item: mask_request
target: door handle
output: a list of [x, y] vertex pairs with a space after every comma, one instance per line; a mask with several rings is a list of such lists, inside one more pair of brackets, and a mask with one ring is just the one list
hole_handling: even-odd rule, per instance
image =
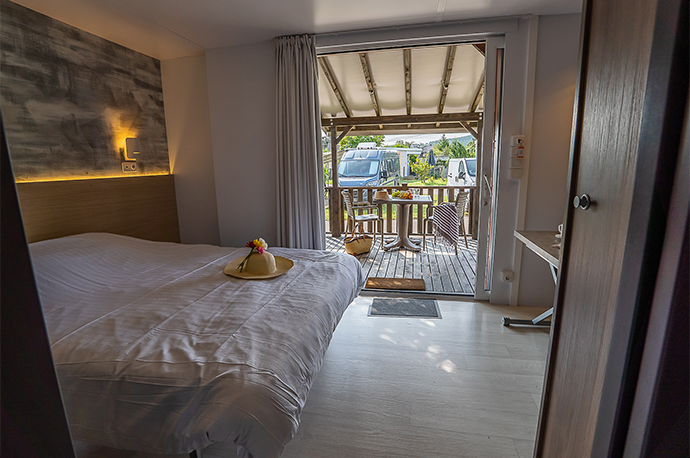
[[588, 194], [585, 193], [578, 197], [577, 195], [574, 197], [573, 202], [573, 206], [576, 208], [580, 208], [584, 210], [588, 210], [593, 202]]

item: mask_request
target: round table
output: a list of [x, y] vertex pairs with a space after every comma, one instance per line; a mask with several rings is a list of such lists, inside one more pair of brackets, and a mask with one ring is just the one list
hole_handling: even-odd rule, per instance
[[417, 252], [421, 250], [420, 246], [409, 239], [409, 232], [408, 230], [410, 214], [410, 206], [413, 204], [432, 204], [431, 196], [427, 195], [417, 195], [411, 199], [407, 199], [395, 197], [390, 197], [387, 199], [375, 199], [372, 201], [376, 204], [394, 203], [398, 206], [397, 217], [397, 236], [394, 241], [383, 246], [384, 252], [395, 248], [405, 248], [409, 250]]

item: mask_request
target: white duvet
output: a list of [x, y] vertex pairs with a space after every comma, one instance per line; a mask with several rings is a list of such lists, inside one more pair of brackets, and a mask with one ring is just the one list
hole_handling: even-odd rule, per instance
[[358, 295], [365, 281], [359, 262], [352, 256], [323, 251], [270, 248], [269, 252], [294, 260], [294, 267], [281, 277], [260, 281], [242, 280], [222, 274], [226, 263], [249, 252], [247, 248], [221, 248], [212, 246], [151, 242], [112, 234], [92, 233], [30, 244], [32, 260], [70, 428], [74, 438], [123, 449], [163, 453], [187, 453], [219, 441], [238, 445], [239, 454], [256, 458], [279, 457], [297, 429], [301, 410], [336, 326], [349, 303]]

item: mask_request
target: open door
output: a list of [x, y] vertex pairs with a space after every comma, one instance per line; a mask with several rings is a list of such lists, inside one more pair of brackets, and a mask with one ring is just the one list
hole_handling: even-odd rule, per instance
[[493, 255], [498, 189], [498, 158], [501, 135], [500, 131], [502, 110], [504, 55], [504, 39], [500, 37], [487, 38], [486, 47], [486, 79], [484, 129], [483, 133], [482, 150], [477, 152], [479, 159], [477, 168], [476, 183], [479, 194], [479, 208], [478, 241], [477, 264], [475, 290], [475, 299], [487, 300], [490, 298], [493, 264]]
[[[571, 152], [570, 203], [567, 209], [551, 343], [535, 453], [535, 457], [687, 456], [687, 410], [685, 410], [685, 452], [678, 455], [651, 449], [644, 453], [624, 451], [640, 368], [641, 355], [646, 336], [664, 337], [664, 328], [648, 328], [651, 306], [665, 236], [672, 230], [666, 224], [688, 89], [688, 3], [681, 0], [588, 0], [585, 5], [581, 66]], [[681, 393], [668, 394], [687, 407], [687, 380]], [[687, 333], [683, 343], [687, 353]], [[684, 316], [687, 323], [687, 301]]]

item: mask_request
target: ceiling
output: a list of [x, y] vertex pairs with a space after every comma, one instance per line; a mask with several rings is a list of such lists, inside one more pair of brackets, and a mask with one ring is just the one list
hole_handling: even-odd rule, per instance
[[[26, 7], [149, 56], [163, 60], [199, 55], [210, 49], [269, 41], [278, 36], [305, 33], [320, 34], [414, 24], [440, 23], [460, 20], [514, 16], [577, 13], [581, 11], [583, 0], [249, 0], [11, 0]], [[407, 128], [415, 133], [434, 132], [471, 132], [477, 129], [483, 106], [484, 60], [482, 45], [464, 44], [337, 54], [319, 57], [319, 96], [325, 131], [332, 119], [342, 124], [335, 126], [338, 133], [344, 135], [399, 133]], [[454, 117], [443, 124], [437, 116], [431, 124], [428, 117], [440, 114]], [[422, 122], [409, 117], [423, 116]]]
[[14, 2], [134, 50], [161, 60], [197, 55], [208, 49], [267, 41], [277, 36], [304, 33], [325, 33], [401, 25], [443, 22], [464, 19], [487, 18], [533, 14], [542, 15], [576, 13], [581, 11], [583, 0], [309, 0], [19, 0]]

